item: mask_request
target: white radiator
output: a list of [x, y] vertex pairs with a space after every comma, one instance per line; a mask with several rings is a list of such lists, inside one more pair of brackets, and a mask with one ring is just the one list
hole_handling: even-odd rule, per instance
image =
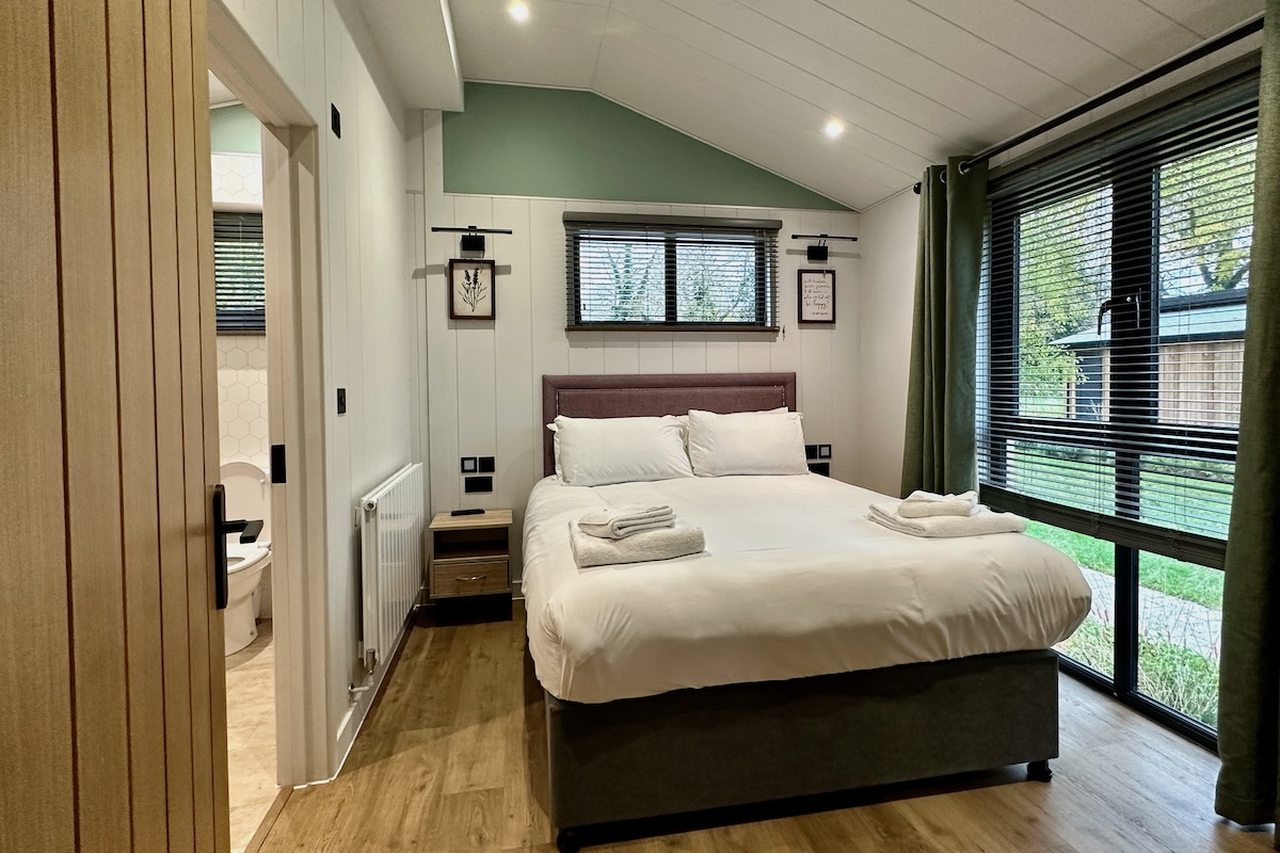
[[361, 499], [359, 512], [362, 555], [361, 566], [363, 597], [363, 613], [361, 658], [369, 671], [389, 659], [400, 639], [408, 614], [417, 602], [424, 578], [423, 563], [424, 501], [422, 463], [414, 463], [406, 466]]

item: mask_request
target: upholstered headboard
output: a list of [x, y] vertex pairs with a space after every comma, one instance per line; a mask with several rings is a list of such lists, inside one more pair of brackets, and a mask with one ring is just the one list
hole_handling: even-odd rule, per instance
[[[543, 376], [543, 424], [551, 423], [557, 415], [597, 418], [681, 415], [694, 408], [720, 413], [764, 410], [784, 406], [794, 410], [796, 406], [796, 375], [792, 373], [737, 373], [733, 374], [671, 374]], [[555, 474], [553, 433], [543, 427], [544, 475]]]

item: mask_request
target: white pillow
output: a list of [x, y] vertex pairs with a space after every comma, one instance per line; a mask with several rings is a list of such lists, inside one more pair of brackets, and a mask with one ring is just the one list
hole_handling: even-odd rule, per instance
[[554, 447], [557, 473], [565, 484], [576, 486], [592, 486], [626, 482], [661, 480], [694, 476], [684, 447], [682, 427], [675, 416], [594, 419], [557, 416], [554, 423], [547, 426], [555, 432]]
[[[675, 416], [682, 430], [682, 439], [687, 452], [688, 445], [689, 415], [687, 414]], [[790, 410], [785, 406], [769, 410], [762, 410], [763, 412], [772, 413], [778, 413], [787, 412]]]
[[736, 475], [779, 475], [808, 474], [808, 469], [800, 413], [783, 410], [722, 414], [691, 409], [688, 418], [688, 452], [694, 472], [701, 477]]

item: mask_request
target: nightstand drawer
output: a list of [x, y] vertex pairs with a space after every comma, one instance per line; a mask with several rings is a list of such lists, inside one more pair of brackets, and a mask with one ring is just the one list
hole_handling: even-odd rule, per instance
[[508, 561], [504, 559], [489, 561], [437, 561], [432, 565], [431, 598], [501, 593], [509, 591]]

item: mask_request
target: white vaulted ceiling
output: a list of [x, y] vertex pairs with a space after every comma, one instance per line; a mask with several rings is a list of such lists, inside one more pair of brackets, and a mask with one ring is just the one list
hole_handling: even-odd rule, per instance
[[[507, 13], [509, 0], [454, 0], [450, 3], [461, 72], [466, 79], [588, 89], [857, 209], [865, 207], [914, 182], [925, 165], [1002, 140], [1262, 11], [1263, 0], [750, 0], [528, 0], [530, 19], [520, 24]], [[845, 133], [833, 141], [822, 130], [832, 115], [845, 122]]]

